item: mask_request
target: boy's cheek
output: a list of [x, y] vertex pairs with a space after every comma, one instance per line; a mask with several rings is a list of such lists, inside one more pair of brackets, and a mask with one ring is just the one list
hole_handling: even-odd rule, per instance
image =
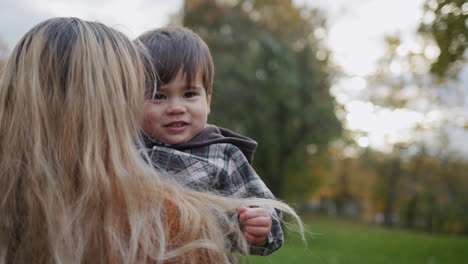
[[148, 116], [146, 116], [142, 118], [140, 122], [141, 127], [146, 134], [153, 137], [157, 138], [158, 136], [157, 124], [153, 122], [153, 120], [148, 118]]
[[147, 121], [149, 117], [151, 112], [150, 109], [149, 103], [145, 102], [142, 109], [141, 114], [140, 121], [141, 125], [145, 124]]
[[157, 125], [157, 124], [161, 117], [156, 110], [155, 112], [154, 106], [150, 103], [146, 103], [144, 104], [140, 120], [140, 124], [145, 132], [149, 133], [153, 131]]
[[145, 102], [143, 105], [142, 113], [146, 119], [155, 119], [155, 117], [160, 117], [161, 113], [160, 106], [151, 102], [152, 101], [145, 101]]
[[146, 126], [152, 126], [156, 125], [159, 118], [155, 113], [151, 112], [143, 112], [141, 120], [141, 125]]

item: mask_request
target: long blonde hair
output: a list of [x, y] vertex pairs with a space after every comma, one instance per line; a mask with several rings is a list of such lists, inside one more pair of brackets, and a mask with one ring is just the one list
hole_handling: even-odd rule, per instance
[[139, 153], [138, 120], [145, 93], [145, 52], [137, 43], [133, 43], [121, 33], [96, 22], [89, 22], [74, 18], [53, 18], [35, 26], [18, 43], [8, 61], [0, 78], [0, 263], [228, 263], [225, 242], [226, 235], [235, 238], [237, 246], [245, 253], [248, 247], [231, 212], [244, 204], [271, 205], [296, 215], [291, 208], [280, 202], [264, 200], [245, 200], [221, 197], [210, 194], [192, 192], [157, 175], [144, 161], [145, 154]]

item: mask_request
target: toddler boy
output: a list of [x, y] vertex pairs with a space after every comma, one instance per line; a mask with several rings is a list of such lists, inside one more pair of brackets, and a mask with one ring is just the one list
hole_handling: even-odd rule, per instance
[[[271, 192], [253, 169], [251, 165], [257, 143], [251, 139], [237, 134], [229, 130], [206, 124], [210, 112], [214, 67], [209, 49], [203, 40], [191, 30], [181, 27], [168, 27], [146, 32], [138, 38], [148, 49], [157, 74], [158, 88], [156, 92], [148, 92], [143, 109], [142, 129], [146, 147], [153, 150], [150, 155], [154, 165], [165, 170], [176, 173], [183, 171], [186, 176], [181, 182], [196, 190], [212, 190], [227, 196], [268, 198], [275, 199]], [[257, 207], [243, 207], [238, 209], [239, 218], [245, 237], [251, 244], [251, 254], [268, 255], [282, 246], [283, 236], [278, 214], [275, 210]]]

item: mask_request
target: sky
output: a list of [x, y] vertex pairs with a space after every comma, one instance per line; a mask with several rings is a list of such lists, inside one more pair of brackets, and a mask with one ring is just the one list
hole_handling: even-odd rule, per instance
[[[349, 72], [359, 74], [365, 74], [372, 70], [375, 59], [381, 54], [381, 42], [383, 34], [397, 32], [409, 34], [414, 31], [421, 15], [421, 8], [423, 0], [321, 0], [293, 0], [298, 6], [304, 5], [323, 8], [328, 14], [330, 27], [329, 40], [330, 46], [334, 52], [337, 63]], [[56, 16], [76, 16], [84, 19], [97, 20], [120, 29], [132, 37], [152, 28], [165, 25], [168, 21], [170, 15], [176, 13], [181, 7], [183, 0], [131, 0], [37, 0], [0, 0], [0, 35], [10, 48], [31, 28], [38, 23], [48, 18]]]
[[[427, 121], [428, 117], [421, 113], [405, 109], [391, 111], [387, 109], [380, 108], [358, 97], [362, 91], [369, 88], [365, 78], [375, 70], [377, 61], [383, 54], [383, 36], [390, 34], [399, 34], [406, 44], [406, 49], [415, 49], [414, 35], [422, 15], [423, 0], [294, 0], [296, 5], [322, 8], [327, 14], [329, 30], [328, 35], [328, 44], [333, 53], [332, 59], [345, 73], [347, 77], [334, 82], [331, 89], [338, 102], [344, 105], [346, 110], [345, 123], [346, 127], [355, 131], [360, 131], [367, 134], [356, 140], [363, 147], [370, 146], [382, 150], [390, 150], [393, 143], [412, 139], [411, 128]], [[56, 0], [0, 0], [0, 40], [7, 44], [9, 51], [28, 30], [38, 23], [48, 18], [58, 16], [74, 16], [89, 20], [97, 20], [122, 31], [132, 38], [149, 29], [166, 25], [171, 17], [180, 10], [183, 0]], [[429, 118], [432, 123], [438, 115], [433, 113]], [[466, 134], [456, 133], [462, 139]]]
[[13, 47], [25, 33], [35, 25], [51, 17], [64, 16], [73, 16], [88, 20], [95, 20], [116, 28], [126, 33], [131, 37], [135, 37], [147, 30], [166, 25], [170, 15], [176, 13], [180, 8], [182, 4], [183, 0], [131, 0], [133, 1], [125, 0], [0, 0], [0, 36], [7, 45], [12, 49]]
[[421, 16], [423, 0], [326, 0], [319, 1], [315, 0], [294, 0], [299, 5], [304, 5], [323, 8], [328, 14], [328, 21], [330, 26], [329, 39], [329, 44], [335, 55], [335, 61], [343, 67], [348, 73], [360, 75], [365, 75], [373, 70], [375, 61], [382, 53], [382, 42], [384, 34], [390, 34], [397, 33], [408, 36], [415, 32]]

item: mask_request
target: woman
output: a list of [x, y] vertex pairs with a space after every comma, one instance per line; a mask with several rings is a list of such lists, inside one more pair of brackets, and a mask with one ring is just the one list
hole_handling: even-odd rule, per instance
[[285, 204], [272, 201], [253, 201], [224, 198], [208, 194], [191, 192], [155, 174], [137, 150], [141, 144], [137, 135], [139, 110], [143, 104], [145, 81], [144, 65], [147, 61], [142, 48], [132, 43], [121, 33], [95, 22], [89, 22], [74, 18], [53, 18], [37, 25], [24, 36], [15, 48], [2, 74], [0, 83], [0, 263], [228, 263], [228, 259], [224, 243], [226, 235], [237, 237], [238, 246], [244, 251], [247, 247], [236, 221], [228, 218], [228, 212], [249, 204], [268, 204], [293, 213]]

